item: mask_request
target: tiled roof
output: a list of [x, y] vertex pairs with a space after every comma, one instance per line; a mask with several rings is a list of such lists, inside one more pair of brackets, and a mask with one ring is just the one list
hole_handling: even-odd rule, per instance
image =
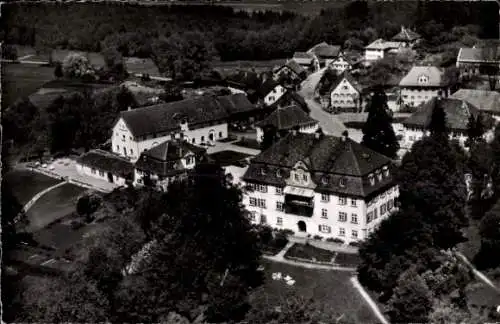
[[142, 153], [135, 165], [138, 170], [150, 172], [159, 175], [164, 176], [175, 173], [182, 172], [184, 169], [180, 161], [187, 153], [191, 152], [196, 155], [203, 154], [207, 150], [206, 149], [199, 147], [182, 140], [168, 140]]
[[256, 72], [246, 71], [239, 71], [238, 73], [234, 74], [232, 74], [226, 77], [226, 81], [231, 85], [235, 85], [244, 88], [245, 90], [250, 89], [252, 89], [257, 90], [261, 83], [259, 76]]
[[493, 112], [496, 113], [500, 113], [500, 93], [495, 91], [491, 91], [471, 89], [460, 89], [451, 96], [451, 98], [459, 99], [464, 100], [473, 105], [479, 109], [483, 111]]
[[307, 72], [306, 71], [300, 64], [299, 64], [294, 60], [288, 60], [285, 65], [287, 67], [297, 75], [299, 76]]
[[[446, 85], [444, 84], [443, 71], [435, 66], [415, 66], [406, 74], [407, 75], [400, 80], [399, 86], [437, 86], [435, 87]], [[428, 76], [428, 82], [424, 84], [418, 82], [419, 77], [423, 75]]]
[[393, 49], [401, 47], [403, 45], [401, 42], [387, 41], [386, 41], [382, 39], [378, 39], [376, 40], [364, 48], [367, 49], [380, 49], [382, 50]]
[[473, 115], [476, 119], [479, 113], [479, 109], [466, 101], [450, 98], [442, 98], [434, 97], [423, 104], [416, 113], [413, 114], [404, 121], [402, 125], [427, 129], [431, 121], [432, 114], [435, 106], [439, 105], [444, 109], [446, 116], [447, 127], [451, 130], [466, 131], [470, 115]]
[[321, 42], [323, 43], [318, 44], [311, 48], [308, 52], [310, 52], [314, 53], [317, 57], [322, 58], [333, 58], [338, 56], [340, 52], [341, 48], [341, 46], [337, 45], [331, 45], [325, 42]]
[[363, 89], [362, 87], [354, 78], [348, 71], [344, 71], [343, 73], [339, 75], [337, 79], [333, 82], [330, 88], [330, 92], [331, 92], [336, 89], [339, 85], [344, 79], [348, 81], [359, 93], [362, 93]]
[[266, 118], [256, 124], [256, 126], [263, 127], [270, 125], [274, 126], [278, 130], [289, 130], [297, 126], [301, 126], [310, 125], [318, 122], [309, 116], [304, 110], [299, 107], [295, 105], [290, 106], [276, 109]]
[[292, 59], [301, 65], [308, 65], [312, 64], [315, 57], [314, 54], [309, 53], [305, 52], [295, 52]]
[[[383, 177], [382, 181], [378, 181], [377, 176], [375, 185], [369, 184], [368, 175], [386, 166], [393, 168], [390, 159], [361, 145], [350, 139], [342, 140], [341, 138], [322, 134], [318, 139], [315, 134], [291, 133], [280, 140], [268, 149], [262, 152], [253, 159], [249, 168], [243, 177], [244, 181], [265, 183], [284, 186], [291, 169], [301, 160], [312, 174], [313, 180], [317, 186], [315, 191], [328, 191], [337, 193], [362, 197], [367, 197], [381, 188], [393, 183], [392, 171], [388, 177]], [[341, 185], [340, 178], [346, 179], [345, 185]], [[263, 175], [262, 169], [266, 170]]]
[[275, 109], [279, 107], [292, 105], [292, 104], [302, 108], [302, 110], [308, 113], [310, 112], [310, 109], [305, 100], [301, 95], [294, 91], [288, 90], [277, 100], [277, 101], [270, 106], [268, 107], [271, 109]]
[[225, 120], [235, 114], [255, 110], [255, 106], [248, 101], [247, 97], [243, 94], [235, 94], [231, 95], [218, 97], [214, 96], [204, 96], [173, 102], [162, 104], [121, 112], [121, 116], [134, 136], [138, 137], [148, 135], [178, 130], [182, 118], [186, 118], [190, 128], [195, 127], [200, 124]]
[[494, 51], [486, 49], [480, 48], [460, 48], [457, 58], [457, 62], [500, 62], [500, 49], [497, 53], [497, 57], [494, 56]]
[[422, 37], [417, 33], [411, 30], [404, 27], [402, 27], [400, 32], [392, 38], [392, 40], [397, 41], [407, 42], [416, 40]]
[[269, 93], [279, 85], [280, 85], [279, 82], [275, 81], [273, 78], [269, 77], [266, 81], [264, 81], [260, 87], [259, 92], [263, 98], [264, 97], [267, 96]]
[[84, 154], [77, 159], [77, 163], [97, 169], [105, 172], [109, 172], [115, 175], [120, 175], [124, 177], [128, 176], [133, 174], [134, 168], [133, 164], [128, 160], [122, 157], [112, 153], [100, 150], [93, 150]]

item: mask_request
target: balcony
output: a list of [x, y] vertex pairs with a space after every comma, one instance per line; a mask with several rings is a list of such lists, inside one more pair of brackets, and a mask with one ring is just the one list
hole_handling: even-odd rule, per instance
[[311, 217], [313, 216], [314, 206], [311, 206], [311, 204], [298, 204], [290, 202], [285, 204], [284, 205], [284, 209], [285, 213], [290, 214], [296, 215], [298, 216]]

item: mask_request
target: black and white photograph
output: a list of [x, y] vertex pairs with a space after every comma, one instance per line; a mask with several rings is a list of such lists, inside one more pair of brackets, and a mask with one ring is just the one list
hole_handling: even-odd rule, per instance
[[310, 324], [481, 324], [500, 322], [500, 1], [352, 0], [24, 0], [0, 2], [1, 84], [1, 323]]

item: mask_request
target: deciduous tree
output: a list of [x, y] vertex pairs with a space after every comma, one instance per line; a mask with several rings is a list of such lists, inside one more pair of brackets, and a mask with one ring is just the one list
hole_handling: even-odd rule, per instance
[[62, 65], [63, 73], [65, 77], [72, 78], [80, 78], [82, 79], [90, 76], [92, 79], [95, 72], [93, 68], [90, 63], [87, 57], [81, 54], [77, 53], [69, 53], [64, 59]]
[[497, 267], [500, 263], [497, 255], [500, 248], [500, 203], [497, 202], [490, 211], [485, 214], [480, 224], [481, 248], [474, 261], [478, 268], [483, 269]]

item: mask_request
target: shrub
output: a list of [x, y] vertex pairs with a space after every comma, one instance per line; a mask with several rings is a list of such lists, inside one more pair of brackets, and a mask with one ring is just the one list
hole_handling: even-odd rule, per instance
[[314, 235], [313, 239], [316, 240], [321, 240], [324, 238], [322, 236], [318, 235]]
[[70, 226], [72, 230], [77, 230], [86, 225], [85, 224], [83, 221], [78, 220], [74, 220], [72, 221], [71, 222]]
[[260, 225], [258, 229], [259, 236], [260, 240], [263, 244], [268, 244], [272, 241], [273, 237], [273, 232], [271, 227], [264, 225]]
[[350, 241], [349, 246], [358, 247], [362, 244], [359, 242], [351, 242]]
[[327, 238], [326, 241], [328, 242], [332, 242], [337, 243], [344, 244], [344, 241], [342, 239], [336, 238]]

